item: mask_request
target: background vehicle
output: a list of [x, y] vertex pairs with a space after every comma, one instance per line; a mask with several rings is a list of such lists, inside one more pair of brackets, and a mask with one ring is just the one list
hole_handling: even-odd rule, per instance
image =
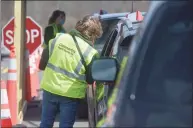
[[[192, 56], [193, 54], [193, 13], [187, 13], [193, 11], [193, 2], [191, 1], [172, 2], [166, 1], [152, 2], [149, 12], [146, 17], [135, 37], [132, 43], [128, 54], [129, 58], [118, 87], [117, 97], [109, 109], [107, 119], [103, 127], [178, 127], [192, 127], [192, 92], [193, 74], [192, 70], [193, 60]], [[92, 76], [95, 80], [107, 82], [108, 81], [114, 81], [118, 70], [115, 59], [102, 58], [94, 61], [92, 67]]]
[[[138, 27], [141, 22], [141, 20], [139, 20], [137, 16], [137, 12], [133, 12], [135, 13], [126, 14], [125, 17], [120, 17], [120, 19], [117, 23], [111, 30], [106, 38], [103, 48], [101, 53], [101, 57], [108, 56], [108, 57], [112, 56], [116, 57], [119, 62], [121, 62], [123, 58], [126, 54], [130, 45], [130, 43], [132, 40], [132, 38], [135, 34]], [[92, 92], [93, 92], [93, 97], [91, 97], [93, 102], [91, 103], [90, 108], [94, 108], [95, 122], [95, 124], [101, 119], [105, 116], [107, 108], [107, 101], [109, 97], [110, 96], [114, 86], [112, 85], [108, 86], [107, 84], [105, 87], [104, 85], [104, 95], [97, 100], [97, 95], [98, 91], [100, 94], [101, 89], [99, 89], [95, 86], [93, 86], [92, 90], [89, 91]], [[139, 11], [140, 16], [142, 17], [141, 13]], [[132, 17], [130, 16], [136, 16], [134, 17], [130, 18]]]

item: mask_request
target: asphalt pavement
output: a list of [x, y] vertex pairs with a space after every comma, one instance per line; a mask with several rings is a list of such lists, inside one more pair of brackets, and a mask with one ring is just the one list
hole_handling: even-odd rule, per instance
[[[34, 101], [28, 104], [27, 110], [24, 116], [23, 122], [22, 123], [28, 127], [38, 127], [40, 123], [41, 111], [41, 105], [40, 103], [41, 99], [40, 101]], [[1, 80], [7, 80], [7, 76], [9, 60], [6, 57], [1, 60]], [[77, 119], [76, 123], [75, 121], [74, 127], [88, 127], [88, 122], [87, 120], [83, 120]], [[59, 117], [58, 115], [55, 121], [54, 126], [55, 127], [59, 127], [59, 123], [58, 119]], [[39, 80], [43, 79], [42, 78], [43, 73], [40, 70], [39, 75]]]

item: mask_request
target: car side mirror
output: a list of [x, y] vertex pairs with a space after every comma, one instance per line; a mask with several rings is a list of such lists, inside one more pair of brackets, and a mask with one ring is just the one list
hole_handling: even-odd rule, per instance
[[91, 67], [91, 76], [93, 80], [101, 82], [113, 82], [115, 81], [119, 70], [119, 66], [117, 60], [113, 58], [99, 58], [101, 59], [97, 59], [92, 62]]

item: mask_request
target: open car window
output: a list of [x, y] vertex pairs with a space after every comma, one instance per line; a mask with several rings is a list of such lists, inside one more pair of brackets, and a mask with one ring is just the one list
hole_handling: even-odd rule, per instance
[[118, 33], [117, 29], [114, 29], [111, 33], [107, 39], [105, 44], [101, 53], [101, 56], [109, 56], [112, 50], [112, 48]]
[[100, 38], [96, 40], [95, 47], [99, 52], [100, 53], [101, 53], [107, 39], [110, 34], [114, 28], [114, 26], [118, 23], [119, 19], [111, 19], [107, 20], [102, 20], [101, 23], [103, 29], [103, 33], [101, 37]]
[[127, 55], [128, 53], [129, 46], [131, 45], [131, 42], [136, 32], [137, 27], [135, 27], [131, 30], [125, 25], [123, 25], [123, 32], [121, 34], [121, 38], [122, 38], [118, 43], [114, 45], [113, 51], [113, 55], [116, 56], [117, 60], [120, 62], [122, 62], [123, 57]]
[[133, 36], [128, 36], [124, 38], [119, 44], [116, 55], [118, 61], [121, 62], [123, 61], [121, 60], [125, 57], [123, 56], [126, 56], [128, 55], [128, 50], [130, 45], [133, 38]]

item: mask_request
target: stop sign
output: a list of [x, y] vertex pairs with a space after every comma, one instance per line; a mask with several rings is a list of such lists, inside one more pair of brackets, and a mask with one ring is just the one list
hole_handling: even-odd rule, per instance
[[[26, 47], [29, 51], [30, 55], [31, 54], [41, 45], [42, 41], [42, 30], [40, 26], [37, 22], [35, 22], [32, 18], [28, 16], [27, 18], [26, 16]], [[2, 40], [5, 47], [9, 50], [11, 50], [11, 47], [14, 43], [14, 18], [13, 18], [3, 27], [2, 32]], [[19, 43], [21, 42], [17, 42], [15, 43]]]

